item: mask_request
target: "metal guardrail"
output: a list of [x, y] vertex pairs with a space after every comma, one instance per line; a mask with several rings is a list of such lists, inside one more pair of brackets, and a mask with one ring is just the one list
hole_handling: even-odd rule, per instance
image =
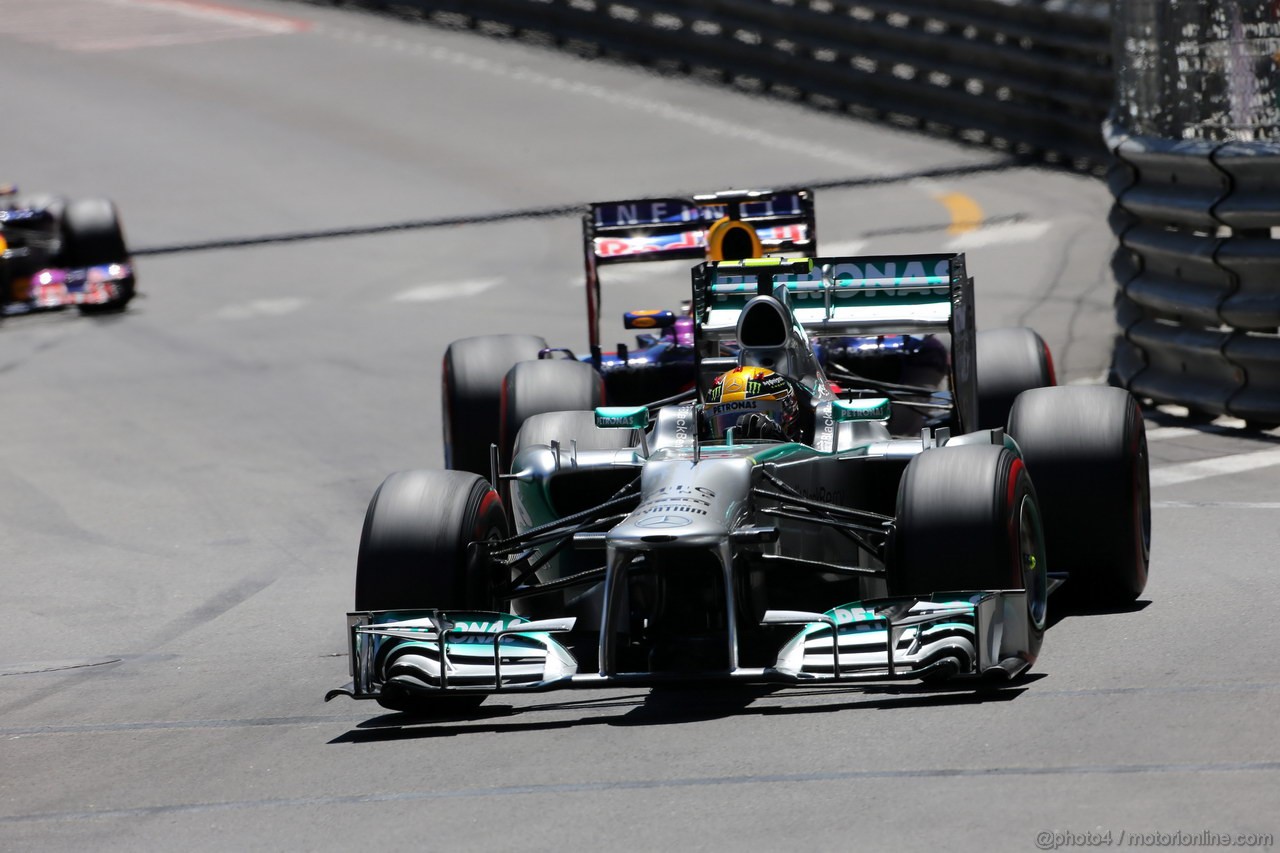
[[1122, 333], [1115, 352], [1112, 379], [1142, 397], [1182, 404], [1202, 413], [1234, 415], [1262, 427], [1280, 423], [1280, 241], [1272, 239], [1272, 228], [1280, 229], [1280, 144], [1174, 140], [1130, 135], [1110, 124], [1105, 134], [1116, 159], [1108, 178], [1115, 201], [1110, 221], [1120, 243], [1112, 263], [1118, 285], [1117, 317]]
[[1113, 380], [1142, 397], [1183, 404], [1201, 413], [1234, 415], [1261, 427], [1280, 424], [1280, 243], [1280, 166], [1280, 53], [1280, 6], [1248, 0], [1209, 0], [1171, 5], [1165, 0], [1117, 0], [1114, 17], [1116, 93], [1115, 120], [1106, 127], [1106, 140], [1115, 157], [1108, 181], [1115, 200], [1110, 221], [1120, 243], [1113, 265], [1118, 285], [1117, 318], [1122, 332], [1113, 363]]
[[1024, 155], [1083, 166], [1105, 162], [1106, 153], [1097, 131], [1112, 101], [1110, 4], [1105, 0], [664, 0], [356, 0], [362, 6], [412, 14], [437, 21], [544, 41], [572, 49], [644, 63], [661, 69], [713, 77], [745, 89], [792, 97], [859, 115], [946, 134]]

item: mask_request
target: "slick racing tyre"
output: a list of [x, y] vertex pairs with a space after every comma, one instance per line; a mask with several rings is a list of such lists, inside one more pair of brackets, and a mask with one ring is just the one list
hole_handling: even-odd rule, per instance
[[977, 429], [1003, 428], [1006, 424], [1009, 412], [1017, 395], [1026, 390], [1055, 385], [1056, 381], [1051, 354], [1045, 341], [1032, 329], [1023, 327], [979, 331], [976, 336], [976, 353], [979, 408]]
[[1150, 489], [1145, 425], [1136, 401], [1123, 389], [1098, 386], [1069, 386], [1028, 391], [1018, 397], [1009, 416], [1009, 434], [1016, 440], [1038, 491], [1044, 516], [1048, 553], [1055, 571], [1067, 571], [1069, 579], [1060, 594], [1076, 608], [1108, 609], [1128, 605], [1141, 594], [1147, 582], [1151, 534]]
[[[129, 257], [117, 211], [113, 203], [104, 199], [82, 199], [68, 202], [62, 212], [62, 263], [69, 268], [77, 269], [103, 265], [128, 263]], [[121, 292], [118, 298], [106, 304], [80, 306], [81, 312], [86, 314], [122, 311], [134, 296], [132, 281], [121, 282]]]
[[518, 362], [537, 359], [539, 351], [547, 346], [542, 337], [527, 335], [487, 335], [461, 339], [453, 342], [446, 351], [442, 367], [442, 399], [445, 466], [451, 470], [468, 471], [486, 478], [490, 475], [489, 445], [500, 443], [502, 383], [507, 373]]
[[[485, 610], [494, 607], [488, 579], [469, 572], [467, 553], [470, 542], [504, 538], [509, 531], [501, 501], [485, 480], [467, 472], [420, 470], [391, 474], [375, 492], [366, 515], [358, 555], [355, 595], [355, 610], [438, 609]], [[477, 707], [485, 698], [480, 695], [419, 695], [394, 680], [388, 680], [378, 703], [392, 710], [435, 714]]]
[[1028, 664], [1035, 662], [1046, 625], [1048, 589], [1046, 551], [1037, 494], [1023, 462], [1011, 451], [991, 444], [925, 450], [908, 464], [898, 492], [897, 518], [888, 560], [890, 592], [896, 595], [924, 595], [932, 592], [1026, 589], [1029, 647], [1020, 653]]
[[358, 552], [355, 598], [356, 610], [379, 610], [425, 608], [458, 609], [486, 609], [492, 605], [486, 579], [467, 576], [467, 546], [474, 541], [505, 538], [509, 531], [501, 500], [485, 480], [469, 472], [417, 470], [390, 474], [374, 494], [367, 511]]
[[543, 359], [518, 363], [507, 374], [502, 389], [500, 448], [502, 452], [501, 466], [504, 471], [509, 469], [517, 436], [524, 423], [535, 415], [544, 413], [592, 410], [604, 404], [603, 380], [592, 366], [577, 361], [560, 359]]

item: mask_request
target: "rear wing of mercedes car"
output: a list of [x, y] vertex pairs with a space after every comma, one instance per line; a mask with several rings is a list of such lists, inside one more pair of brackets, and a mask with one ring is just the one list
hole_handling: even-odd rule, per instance
[[967, 275], [963, 253], [886, 255], [816, 258], [767, 258], [705, 262], [692, 269], [694, 332], [699, 343], [735, 340], [738, 332], [738, 320], [748, 302], [759, 295], [777, 296], [786, 304], [796, 326], [810, 339], [818, 338], [949, 333], [951, 344], [950, 384], [960, 423], [965, 431], [977, 423], [976, 336], [972, 279]]
[[812, 191], [806, 189], [726, 191], [683, 198], [656, 198], [592, 203], [583, 218], [589, 343], [598, 346], [601, 297], [599, 269], [612, 264], [684, 259], [715, 260], [727, 257], [752, 257], [785, 252], [816, 253], [816, 224]]

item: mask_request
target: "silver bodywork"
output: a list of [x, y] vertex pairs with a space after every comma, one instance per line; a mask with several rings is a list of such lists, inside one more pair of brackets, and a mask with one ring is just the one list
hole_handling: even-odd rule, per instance
[[[523, 449], [504, 476], [518, 539], [527, 544], [509, 563], [522, 582], [510, 597], [513, 613], [365, 612], [348, 614], [353, 684], [331, 694], [375, 699], [388, 679], [419, 693], [521, 691], [695, 679], [798, 684], [838, 682], [861, 678], [1014, 676], [1034, 662], [1039, 636], [1026, 590], [942, 590], [923, 597], [887, 598], [886, 554], [901, 474], [910, 459], [929, 448], [978, 443], [1013, 446], [999, 429], [953, 436], [945, 429], [906, 439], [889, 435], [887, 399], [880, 419], [848, 419], [814, 356], [807, 328], [846, 334], [878, 317], [881, 325], [951, 329], [954, 353], [964, 370], [972, 371], [972, 289], [960, 256], [920, 256], [927, 264], [908, 263], [890, 288], [904, 304], [859, 301], [873, 297], [837, 279], [838, 263], [782, 277], [795, 279], [762, 296], [765, 276], [745, 261], [736, 270], [760, 277], [757, 294], [716, 268], [695, 270], [695, 311], [706, 352], [700, 363], [702, 391], [716, 373], [740, 363], [779, 369], [804, 389], [811, 427], [807, 442], [698, 441], [698, 404], [675, 404], [656, 411], [651, 428], [627, 449], [579, 451], [573, 439]], [[956, 387], [957, 423], [966, 423], [976, 404], [970, 375]], [[718, 340], [735, 338], [741, 352], [732, 362], [715, 355]], [[791, 299], [808, 299], [810, 320], [799, 321]], [[620, 420], [598, 415], [597, 425]]]
[[[1017, 675], [1033, 661], [1027, 594], [1024, 590], [980, 590], [941, 592], [927, 598], [886, 598], [882, 566], [874, 556], [835, 534], [792, 519], [770, 516], [771, 503], [753, 498], [753, 483], [765, 468], [801, 493], [840, 502], [857, 478], [856, 466], [871, 464], [899, 465], [942, 439], [945, 443], [1006, 442], [1000, 430], [954, 438], [927, 435], [915, 440], [891, 439], [880, 424], [841, 424], [840, 449], [826, 454], [800, 444], [748, 444], [698, 449], [664, 445], [643, 459], [638, 450], [574, 452], [568, 448], [529, 447], [512, 466], [519, 474], [513, 494], [517, 517], [526, 531], [548, 510], [549, 485], [561, 474], [627, 468], [642, 473], [639, 504], [600, 539], [583, 541], [586, 548], [604, 546], [604, 578], [562, 606], [571, 616], [533, 619], [507, 613], [452, 613], [436, 611], [361, 612], [348, 614], [353, 683], [331, 694], [375, 699], [380, 693], [383, 679], [397, 670], [377, 661], [380, 643], [401, 641], [397, 666], [414, 668], [408, 681], [419, 691], [481, 692], [528, 691], [660, 683], [676, 680], [725, 680], [798, 685], [902, 677]], [[628, 607], [627, 571], [634, 561], [659, 554], [675, 556], [668, 565], [708, 554], [718, 566], [724, 601], [732, 602], [744, 552], [768, 559], [808, 561], [855, 576], [862, 596], [849, 603], [834, 601], [826, 611], [766, 610], [760, 624], [795, 627], [768, 665], [744, 666], [739, 658], [740, 631], [746, 628], [737, 607], [728, 607], [723, 665], [708, 669], [641, 670], [619, 664], [618, 645], [627, 633], [620, 623]], [[596, 662], [587, 672], [555, 635], [584, 628], [599, 634]], [[542, 584], [560, 579], [562, 568], [554, 559], [538, 573]]]

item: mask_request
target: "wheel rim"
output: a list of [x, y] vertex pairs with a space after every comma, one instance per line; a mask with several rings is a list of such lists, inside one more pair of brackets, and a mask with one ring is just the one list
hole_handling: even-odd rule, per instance
[[1019, 512], [1019, 543], [1018, 554], [1023, 586], [1026, 591], [1028, 612], [1033, 625], [1038, 630], [1043, 628], [1046, 621], [1048, 592], [1047, 566], [1044, 554], [1043, 533], [1039, 510], [1033, 498], [1028, 495], [1023, 498]]

